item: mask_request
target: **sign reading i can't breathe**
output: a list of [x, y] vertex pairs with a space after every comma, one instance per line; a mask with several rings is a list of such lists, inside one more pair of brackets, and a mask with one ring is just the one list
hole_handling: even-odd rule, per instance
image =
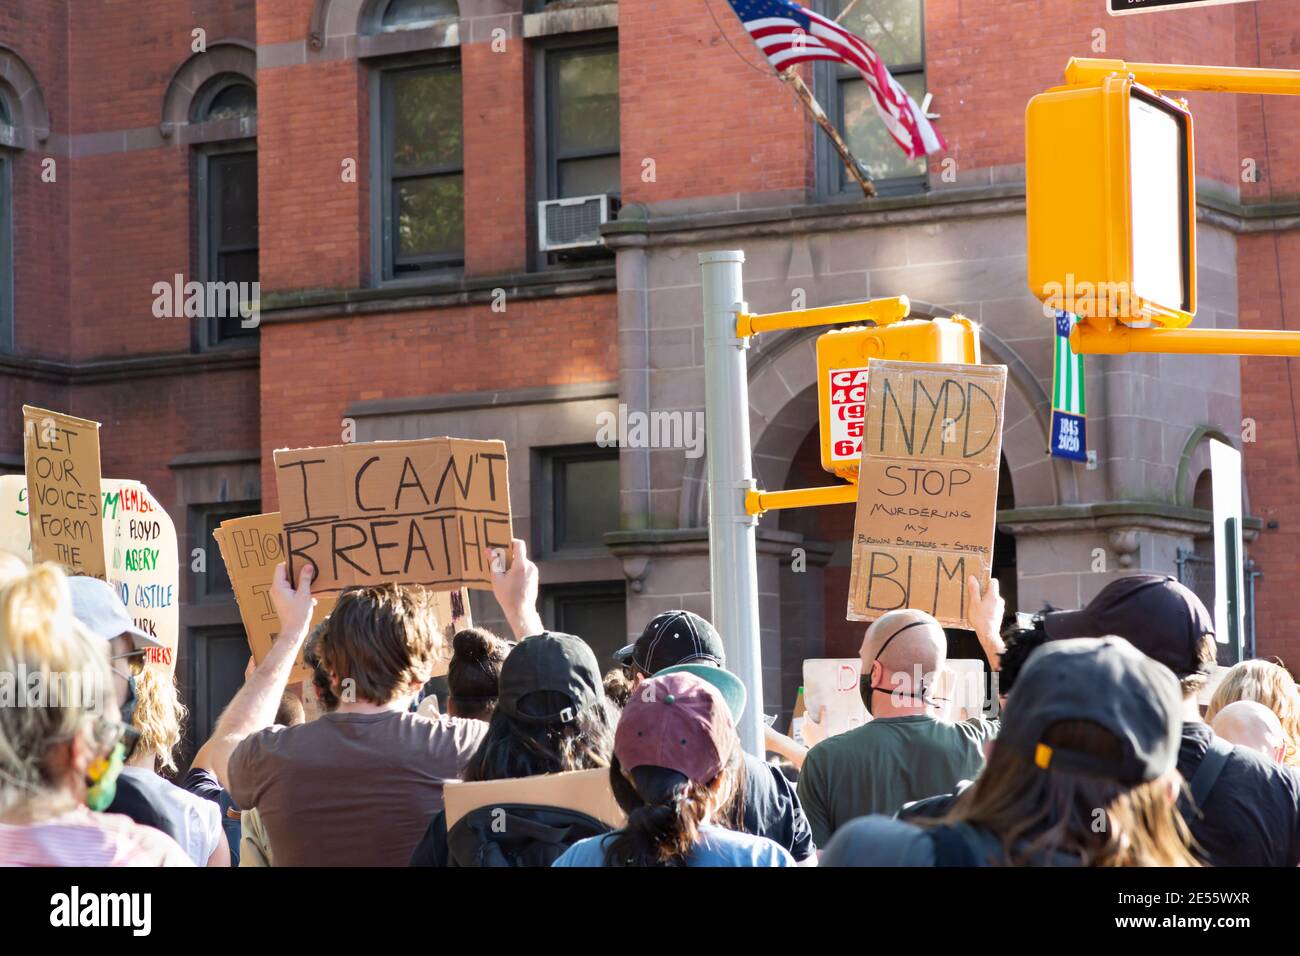
[[1111, 16], [1116, 16], [1139, 13], [1222, 5], [1249, 2], [1254, 2], [1254, 0], [1108, 0], [1108, 10]]
[[502, 548], [509, 555], [512, 533], [506, 453], [504, 442], [437, 438], [274, 451], [274, 458], [290, 579], [295, 581], [304, 561], [316, 566], [311, 592], [336, 594], [351, 585], [389, 582], [420, 585], [436, 590], [453, 590], [463, 586], [488, 589], [492, 582], [484, 548]]
[[853, 546], [847, 619], [871, 621], [888, 611], [906, 607], [930, 612], [945, 626], [969, 627], [965, 580], [973, 574], [987, 588], [991, 567], [1006, 380], [1006, 367], [871, 360]]

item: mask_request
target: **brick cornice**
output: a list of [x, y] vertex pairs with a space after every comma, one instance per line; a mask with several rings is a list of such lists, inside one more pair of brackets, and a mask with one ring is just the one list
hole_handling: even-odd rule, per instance
[[258, 349], [216, 349], [208, 352], [137, 356], [109, 359], [99, 359], [82, 362], [70, 362], [20, 355], [0, 355], [0, 376], [29, 379], [63, 385], [78, 385], [210, 372], [228, 371], [259, 368], [260, 358]]

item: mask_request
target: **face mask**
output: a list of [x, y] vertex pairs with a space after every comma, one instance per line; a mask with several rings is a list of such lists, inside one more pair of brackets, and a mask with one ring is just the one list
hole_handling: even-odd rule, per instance
[[112, 803], [116, 794], [116, 784], [122, 770], [126, 756], [126, 748], [124, 743], [118, 742], [107, 757], [102, 757], [93, 762], [87, 771], [87, 783], [88, 787], [86, 799], [87, 806], [93, 811], [104, 812]]
[[134, 711], [138, 703], [137, 684], [137, 679], [135, 675], [128, 675], [127, 680], [127, 696], [120, 709], [121, 722], [128, 726], [132, 726]]

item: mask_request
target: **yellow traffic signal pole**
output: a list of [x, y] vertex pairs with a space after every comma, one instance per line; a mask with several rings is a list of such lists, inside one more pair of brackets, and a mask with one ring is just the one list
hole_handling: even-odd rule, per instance
[[[884, 326], [907, 318], [910, 313], [910, 302], [906, 295], [832, 306], [759, 315], [750, 314], [742, 311], [737, 313], [736, 335], [743, 340], [761, 333], [839, 324], [860, 324], [871, 322], [878, 326]], [[752, 488], [746, 491], [744, 504], [748, 514], [758, 516], [766, 511], [856, 502], [857, 484], [847, 483], [841, 485], [770, 492]]]
[[[1080, 354], [1104, 354], [1145, 353], [1300, 356], [1300, 331], [1175, 328], [1133, 328], [1103, 316], [1088, 316], [1073, 328], [1070, 338], [1071, 349]], [[1071, 58], [1064, 73], [1068, 87], [1095, 87], [1112, 77], [1129, 75], [1138, 83], [1161, 91], [1206, 92], [1281, 95], [1300, 95], [1300, 70], [1141, 63], [1107, 59]]]

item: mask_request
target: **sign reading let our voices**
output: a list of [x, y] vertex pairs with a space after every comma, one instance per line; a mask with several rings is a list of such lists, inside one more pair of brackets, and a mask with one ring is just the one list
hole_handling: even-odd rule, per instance
[[490, 589], [490, 571], [483, 548], [503, 548], [508, 556], [512, 534], [506, 452], [504, 442], [434, 438], [274, 451], [274, 461], [289, 570], [294, 581], [305, 561], [317, 567], [312, 593], [335, 594], [351, 585], [389, 582], [420, 585], [436, 590], [452, 590], [465, 586]]
[[72, 573], [104, 579], [107, 575], [102, 518], [99, 423], [31, 406], [23, 406], [25, 468], [29, 507], [30, 535], [34, 562], [51, 561], [62, 565]]
[[965, 579], [974, 574], [986, 588], [991, 570], [1006, 377], [1006, 367], [871, 360], [851, 567], [848, 620], [873, 620], [889, 610], [906, 607], [930, 612], [945, 626], [969, 627]]

